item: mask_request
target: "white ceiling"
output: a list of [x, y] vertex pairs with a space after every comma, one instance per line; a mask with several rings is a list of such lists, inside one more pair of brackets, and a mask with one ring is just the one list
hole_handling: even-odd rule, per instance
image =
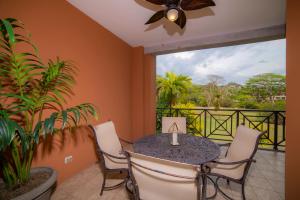
[[208, 37], [212, 36], [252, 30], [279, 25], [285, 24], [285, 6], [286, 0], [214, 0], [217, 6], [195, 11], [190, 11], [186, 12], [188, 20], [185, 29], [181, 30], [174, 24], [164, 19], [151, 25], [143, 25], [154, 13], [163, 7], [151, 4], [143, 0], [66, 0], [97, 22], [126, 42], [132, 46], [140, 46], [149, 47], [188, 40]]

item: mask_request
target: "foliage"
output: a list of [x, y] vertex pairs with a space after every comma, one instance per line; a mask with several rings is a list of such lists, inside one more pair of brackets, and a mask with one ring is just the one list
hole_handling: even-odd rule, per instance
[[279, 101], [275, 101], [274, 103], [269, 102], [261, 103], [259, 106], [260, 109], [265, 110], [285, 110], [286, 102], [283, 100], [277, 100]]
[[218, 109], [221, 105], [221, 100], [223, 96], [223, 92], [224, 92], [220, 86], [219, 88], [219, 83], [220, 85], [223, 81], [224, 80], [223, 77], [216, 75], [210, 75], [208, 76], [209, 82], [205, 89], [205, 95], [207, 102], [208, 106], [213, 106], [217, 108]]
[[[0, 109], [0, 165], [5, 183], [9, 187], [14, 187], [20, 184], [26, 183], [29, 179], [33, 154], [39, 141], [40, 136], [46, 137], [55, 133], [67, 127], [77, 126], [82, 120], [86, 120], [90, 116], [98, 117], [93, 104], [85, 103], [69, 108], [64, 108], [63, 104], [67, 102], [66, 97], [70, 97], [73, 95], [72, 88], [75, 82], [74, 76], [76, 71], [75, 66], [70, 62], [59, 59], [50, 60], [46, 66], [38, 56], [37, 49], [32, 43], [29, 36], [25, 34], [25, 30], [23, 24], [15, 19], [9, 18], [0, 20]], [[22, 52], [20, 49], [31, 49], [31, 51]], [[51, 114], [45, 116], [45, 112]]]
[[[197, 111], [196, 110], [192, 110], [196, 108], [195, 104], [188, 102], [190, 103], [182, 104], [182, 103], [174, 105], [173, 107], [176, 111], [176, 109], [178, 109], [177, 113], [175, 112], [176, 115], [174, 116], [182, 116], [186, 117], [186, 120], [187, 124], [192, 124], [196, 115], [197, 115]], [[201, 124], [196, 123], [195, 125], [197, 130], [201, 130], [202, 129]], [[186, 130], [189, 132], [193, 132], [193, 130]]]
[[285, 94], [286, 86], [285, 76], [277, 74], [270, 73], [267, 73], [263, 74], [257, 75], [249, 79], [246, 83], [244, 88], [243, 89], [245, 94], [251, 95], [251, 96], [255, 97], [256, 101], [260, 103], [261, 102], [270, 102], [275, 103], [275, 96], [279, 96], [283, 94]]
[[[175, 104], [184, 104], [191, 103], [201, 107], [214, 107], [217, 109], [221, 107], [255, 109], [280, 110], [285, 110], [285, 100], [279, 100], [278, 97], [285, 97], [285, 92], [286, 88], [285, 83], [285, 76], [271, 73], [261, 74], [253, 77], [248, 80], [244, 86], [233, 82], [226, 84], [221, 84], [225, 81], [221, 76], [211, 75], [208, 77], [209, 83], [205, 85], [191, 84], [187, 89], [180, 93], [177, 92]], [[158, 94], [158, 99], [157, 103], [158, 107], [170, 107], [168, 95]], [[158, 77], [156, 81], [163, 79], [165, 77]]]
[[158, 102], [162, 101], [163, 103], [160, 104], [165, 104], [169, 106], [172, 106], [176, 104], [180, 96], [188, 92], [188, 88], [192, 85], [191, 80], [192, 79], [187, 76], [181, 75], [175, 75], [177, 74], [171, 72], [167, 72], [165, 76], [166, 77], [158, 76], [157, 79], [157, 90]]
[[195, 109], [196, 108], [195, 104], [194, 104], [190, 102], [185, 104], [181, 103], [177, 104], [172, 107], [172, 108], [177, 109]]
[[206, 106], [207, 106], [207, 102], [204, 93], [205, 90], [204, 89], [202, 86], [193, 84], [194, 85], [190, 85], [192, 86], [188, 88], [188, 92], [184, 94], [183, 94], [179, 97], [178, 102], [180, 104], [186, 104], [190, 103], [195, 105]]

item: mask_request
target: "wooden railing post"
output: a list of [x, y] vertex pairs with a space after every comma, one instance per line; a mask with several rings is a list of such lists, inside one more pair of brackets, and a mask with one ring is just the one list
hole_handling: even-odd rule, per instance
[[275, 117], [274, 122], [274, 148], [273, 146], [274, 150], [276, 150], [277, 152], [278, 148], [278, 113], [276, 110], [274, 113]]
[[237, 114], [236, 119], [236, 127], [240, 126], [239, 125], [239, 111], [236, 111], [236, 116]]
[[[177, 118], [179, 115], [179, 109], [177, 108], [175, 108], [175, 113]], [[185, 117], [186, 117], [186, 116], [185, 115]]]
[[204, 110], [204, 137], [207, 137], [206, 131], [207, 132], [206, 128], [207, 120], [207, 112], [208, 111]]

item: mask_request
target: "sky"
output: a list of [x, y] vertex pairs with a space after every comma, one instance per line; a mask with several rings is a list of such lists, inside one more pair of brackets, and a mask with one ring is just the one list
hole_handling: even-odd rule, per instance
[[252, 76], [264, 73], [273, 73], [285, 75], [286, 73], [286, 40], [284, 39], [277, 40], [240, 45], [207, 49], [192, 51], [161, 55], [157, 56], [157, 75], [165, 76], [165, 73], [171, 71], [177, 74], [187, 75], [192, 78], [192, 82], [198, 84], [207, 84], [209, 75], [217, 75], [223, 77], [225, 81], [224, 83], [233, 82], [243, 84]]

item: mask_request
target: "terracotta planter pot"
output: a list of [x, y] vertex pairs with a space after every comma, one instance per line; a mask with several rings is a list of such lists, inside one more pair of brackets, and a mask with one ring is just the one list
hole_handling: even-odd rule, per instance
[[57, 177], [57, 173], [54, 169], [46, 167], [37, 167], [39, 168], [34, 168], [31, 170], [31, 174], [38, 173], [45, 173], [45, 172], [50, 174], [50, 177], [45, 182], [28, 192], [24, 194], [14, 198], [11, 200], [50, 200], [50, 198], [55, 186]]

